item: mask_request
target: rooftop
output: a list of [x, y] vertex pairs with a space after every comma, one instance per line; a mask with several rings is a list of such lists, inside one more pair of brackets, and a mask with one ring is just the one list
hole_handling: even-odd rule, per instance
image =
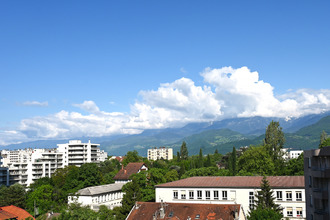
[[[168, 187], [172, 188], [179, 187], [177, 188], [189, 187], [193, 187], [206, 188], [210, 187], [221, 188], [227, 187], [225, 188], [259, 188], [261, 181], [263, 177], [261, 176], [207, 176], [203, 177], [192, 177], [180, 180], [162, 184], [156, 186], [156, 188], [168, 188]], [[305, 186], [304, 180], [304, 176], [270, 176], [266, 178], [268, 179], [269, 183], [272, 188], [304, 188]]]
[[121, 190], [124, 183], [116, 183], [112, 184], [108, 184], [106, 185], [95, 186], [84, 188], [78, 191], [77, 194], [82, 195], [80, 196], [96, 195], [110, 192], [119, 191]]
[[142, 161], [141, 163], [130, 163], [124, 168], [119, 171], [113, 179], [116, 180], [128, 180], [131, 175], [139, 172], [141, 168], [145, 165]]
[[[18, 220], [22, 220], [27, 218], [29, 217], [33, 219], [34, 219], [33, 216], [23, 209], [15, 206], [13, 205], [8, 206], [0, 207], [0, 219], [8, 219], [16, 217]], [[4, 218], [6, 214], [7, 215], [9, 216], [6, 218]], [[10, 215], [13, 216], [15, 217], [10, 217]]]
[[[223, 219], [234, 220], [235, 213], [239, 216], [240, 209], [240, 205], [236, 204], [227, 205], [211, 204], [203, 204], [181, 203], [165, 203], [143, 202], [137, 202], [135, 206], [133, 207], [131, 212], [127, 218], [127, 220], [141, 219], [148, 220], [152, 220], [154, 216], [158, 219], [174, 220], [175, 219], [188, 219], [189, 216], [192, 220], [197, 219]], [[163, 218], [161, 218], [161, 207], [164, 211], [163, 214]]]

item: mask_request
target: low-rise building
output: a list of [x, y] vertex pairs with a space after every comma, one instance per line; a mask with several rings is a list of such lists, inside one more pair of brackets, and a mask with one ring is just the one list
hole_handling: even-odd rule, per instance
[[[208, 176], [206, 177], [193, 177], [162, 184], [155, 186], [156, 190], [156, 202], [177, 203], [222, 204], [241, 204], [242, 214], [247, 215], [255, 203], [257, 191], [260, 191], [260, 185], [263, 177], [259, 176], [216, 176], [212, 177]], [[273, 194], [275, 198], [275, 203], [280, 205], [282, 209], [284, 217], [291, 219], [300, 218], [306, 218], [305, 201], [305, 184], [303, 176], [269, 176], [267, 179], [273, 191]]]
[[156, 148], [149, 149], [147, 154], [148, 160], [157, 160], [161, 159], [168, 160], [172, 160], [173, 158], [173, 150], [172, 148], [162, 147], [158, 147], [160, 148], [154, 147]]
[[326, 220], [330, 219], [330, 202], [329, 204], [330, 193], [330, 146], [319, 149], [309, 150], [304, 150], [304, 165], [305, 185], [306, 201], [307, 219], [316, 220]]
[[240, 212], [241, 209], [239, 204], [222, 205], [216, 204], [203, 204], [181, 203], [167, 203], [159, 202], [161, 203], [149, 202], [137, 202], [133, 207], [126, 220], [147, 219], [182, 219], [186, 220], [187, 219], [191, 220], [200, 219], [214, 219], [239, 220], [244, 219], [242, 212]]
[[121, 204], [123, 196], [122, 187], [125, 183], [113, 183], [115, 184], [110, 184], [97, 186], [89, 187], [82, 189], [79, 190], [75, 195], [69, 196], [68, 197], [68, 202], [69, 204], [74, 203], [79, 203], [84, 206], [88, 206], [92, 209], [96, 211], [98, 211], [100, 206], [103, 205], [110, 209], [113, 209], [114, 207], [121, 206]]
[[126, 183], [131, 181], [130, 178], [131, 175], [134, 174], [138, 173], [144, 170], [148, 170], [147, 166], [142, 162], [138, 162], [134, 163], [129, 163], [125, 168], [123, 167], [116, 175], [113, 179], [115, 180], [115, 183]]

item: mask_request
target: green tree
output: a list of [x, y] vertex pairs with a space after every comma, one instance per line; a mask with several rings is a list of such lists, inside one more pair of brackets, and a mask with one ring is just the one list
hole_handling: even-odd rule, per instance
[[200, 148], [198, 160], [198, 167], [200, 168], [204, 166], [203, 155], [202, 148]]
[[88, 163], [81, 165], [81, 167], [79, 169], [78, 182], [79, 180], [79, 189], [91, 186], [101, 185], [104, 181], [102, 174], [99, 169], [98, 165], [95, 163]]
[[3, 185], [0, 189], [0, 207], [3, 206], [15, 205], [16, 206], [25, 209], [26, 204], [26, 193], [25, 189], [22, 185], [18, 184], [15, 184], [8, 187], [4, 186]]
[[276, 211], [272, 209], [267, 208], [265, 209], [258, 208], [251, 211], [248, 217], [248, 220], [281, 220], [283, 217], [282, 213]]
[[320, 141], [319, 148], [324, 148], [322, 147], [330, 146], [330, 137], [328, 137], [327, 133], [323, 130], [322, 134], [321, 132]]
[[123, 161], [123, 165], [126, 166], [128, 163], [133, 162], [142, 162], [142, 157], [140, 156], [139, 155], [137, 151], [135, 150], [133, 151], [129, 151], [127, 152], [125, 157]]
[[246, 172], [257, 175], [274, 175], [275, 173], [275, 166], [270, 156], [266, 151], [264, 146], [261, 146], [257, 147], [251, 146], [239, 157], [238, 161], [239, 173]]
[[236, 149], [234, 146], [232, 152], [230, 155], [228, 161], [229, 170], [234, 177], [237, 173], [237, 156]]
[[260, 186], [261, 190], [257, 192], [256, 199], [257, 197], [256, 204], [256, 209], [260, 208], [261, 209], [272, 209], [278, 212], [282, 211], [279, 205], [275, 203], [275, 197], [273, 196], [273, 192], [266, 177], [264, 176], [261, 182]]
[[134, 205], [136, 201], [140, 201], [141, 199], [141, 190], [136, 178], [134, 177], [133, 176], [132, 182], [130, 182], [124, 185], [122, 189], [123, 192], [125, 193], [122, 200], [122, 204], [121, 213], [126, 216], [130, 211]]
[[285, 172], [284, 174], [289, 176], [302, 175], [303, 177], [304, 173], [304, 159], [303, 152], [298, 158], [294, 158], [287, 161], [285, 167]]
[[35, 215], [34, 208], [35, 203], [39, 211], [39, 214], [43, 214], [49, 211], [53, 211], [55, 206], [56, 206], [56, 202], [54, 201], [53, 196], [54, 187], [50, 185], [43, 185], [28, 194], [27, 199], [27, 207], [30, 213], [34, 213]]
[[183, 160], [187, 160], [188, 158], [188, 150], [186, 144], [185, 140], [184, 142], [183, 140], [180, 150], [180, 159]]
[[280, 127], [279, 122], [277, 122], [271, 121], [266, 130], [264, 142], [265, 145], [269, 154], [272, 156], [273, 160], [274, 161], [280, 158], [282, 158], [281, 149], [283, 148], [285, 141], [284, 132], [283, 134], [282, 127]]

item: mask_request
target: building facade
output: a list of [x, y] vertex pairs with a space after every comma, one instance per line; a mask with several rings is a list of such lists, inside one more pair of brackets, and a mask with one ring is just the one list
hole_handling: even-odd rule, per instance
[[[172, 182], [159, 185], [156, 186], [156, 202], [177, 203], [220, 204], [240, 204], [244, 216], [247, 216], [250, 210], [255, 203], [257, 191], [260, 191], [260, 184], [263, 177], [257, 176], [246, 176], [242, 177], [238, 176], [228, 177], [220, 176], [222, 177], [193, 177]], [[273, 191], [275, 199], [275, 203], [281, 206], [284, 217], [291, 219], [297, 219], [306, 218], [304, 178], [303, 176], [275, 176], [271, 177], [266, 177]]]
[[306, 201], [307, 219], [316, 220], [321, 220], [330, 219], [329, 213], [330, 209], [329, 199], [330, 195], [330, 146], [321, 149], [309, 150], [304, 150], [304, 167], [305, 183]]
[[161, 159], [168, 160], [172, 160], [173, 158], [173, 149], [171, 148], [162, 147], [156, 148], [148, 149], [148, 155], [147, 153], [148, 159], [149, 160], [157, 160]]
[[68, 202], [69, 204], [74, 203], [79, 203], [84, 206], [88, 206], [95, 211], [98, 211], [100, 206], [103, 205], [110, 209], [113, 209], [114, 207], [121, 206], [124, 193], [122, 191], [122, 187], [125, 183], [113, 183], [115, 184], [110, 184], [97, 186], [89, 187], [79, 190], [76, 194], [72, 196], [68, 196]]
[[[106, 157], [106, 152], [100, 150], [97, 144], [85, 143], [75, 140], [76, 141], [71, 141], [67, 144], [57, 145], [60, 147], [53, 149], [25, 149], [9, 151], [10, 150], [4, 150], [0, 151], [1, 157], [1, 169], [8, 169], [8, 186], [17, 183], [26, 186], [28, 186], [36, 180], [43, 177], [49, 177], [59, 168], [63, 168], [68, 165], [73, 165], [80, 166], [84, 163], [97, 162], [104, 161]], [[82, 153], [79, 148], [79, 154], [76, 149], [82, 145]], [[4, 179], [4, 171], [0, 175], [0, 179]]]

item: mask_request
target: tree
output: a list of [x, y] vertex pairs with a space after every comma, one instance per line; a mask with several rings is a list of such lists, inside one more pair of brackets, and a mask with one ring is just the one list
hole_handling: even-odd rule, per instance
[[180, 159], [183, 160], [187, 160], [188, 158], [188, 150], [186, 144], [185, 140], [184, 142], [183, 140], [180, 150]]
[[260, 186], [261, 190], [257, 192], [257, 196], [256, 194], [257, 199], [255, 207], [251, 210], [248, 219], [251, 220], [260, 220], [267, 219], [276, 220], [280, 220], [283, 216], [281, 212], [281, 209], [279, 205], [275, 203], [275, 199], [273, 195], [273, 192], [266, 177], [264, 176], [261, 182]]
[[277, 122], [271, 121], [266, 130], [265, 136], [264, 143], [267, 148], [269, 154], [272, 156], [273, 160], [274, 161], [280, 158], [281, 158], [281, 149], [283, 148], [285, 141], [284, 133], [282, 131], [282, 127], [280, 127], [279, 122]]
[[330, 146], [330, 136], [329, 139], [327, 133], [323, 130], [322, 134], [321, 132], [320, 141], [319, 148], [324, 148], [322, 147]]
[[279, 212], [281, 211], [281, 209], [279, 205], [275, 203], [275, 197], [273, 196], [273, 192], [266, 177], [264, 176], [261, 182], [260, 189], [261, 187], [261, 190], [257, 192], [256, 198], [257, 198], [256, 204], [256, 208], [265, 209], [272, 209]]
[[122, 200], [122, 205], [121, 212], [123, 215], [127, 215], [130, 211], [134, 205], [136, 201], [140, 201], [141, 197], [141, 190], [136, 178], [134, 177], [133, 176], [132, 182], [130, 182], [124, 185], [122, 189], [123, 192], [125, 193]]
[[123, 164], [125, 167], [128, 163], [133, 162], [140, 162], [142, 161], [142, 157], [140, 156], [139, 155], [137, 151], [135, 150], [133, 151], [128, 151], [126, 154], [125, 158], [123, 160]]
[[237, 156], [236, 149], [234, 146], [231, 154], [230, 154], [228, 162], [229, 168], [229, 170], [233, 176], [235, 176], [237, 172]]
[[49, 185], [43, 185], [28, 194], [27, 199], [27, 206], [30, 213], [32, 213], [36, 214], [34, 208], [35, 203], [37, 208], [38, 206], [39, 214], [43, 214], [49, 211], [53, 211], [53, 210], [56, 205], [56, 203], [53, 198], [53, 193], [54, 189], [53, 186]]
[[15, 184], [8, 187], [4, 186], [3, 185], [0, 189], [0, 207], [3, 206], [15, 205], [16, 206], [25, 209], [25, 203], [26, 193], [25, 189], [22, 185], [18, 184]]
[[302, 175], [303, 177], [304, 173], [304, 159], [303, 152], [298, 158], [294, 158], [287, 161], [285, 168], [285, 172], [284, 174], [289, 176]]
[[239, 173], [246, 172], [253, 174], [262, 175], [274, 175], [275, 173], [275, 166], [270, 156], [266, 151], [264, 146], [260, 146], [258, 147], [251, 146], [239, 157], [238, 161]]
[[202, 148], [200, 148], [200, 150], [198, 160], [198, 167], [200, 168], [204, 166], [203, 157]]

